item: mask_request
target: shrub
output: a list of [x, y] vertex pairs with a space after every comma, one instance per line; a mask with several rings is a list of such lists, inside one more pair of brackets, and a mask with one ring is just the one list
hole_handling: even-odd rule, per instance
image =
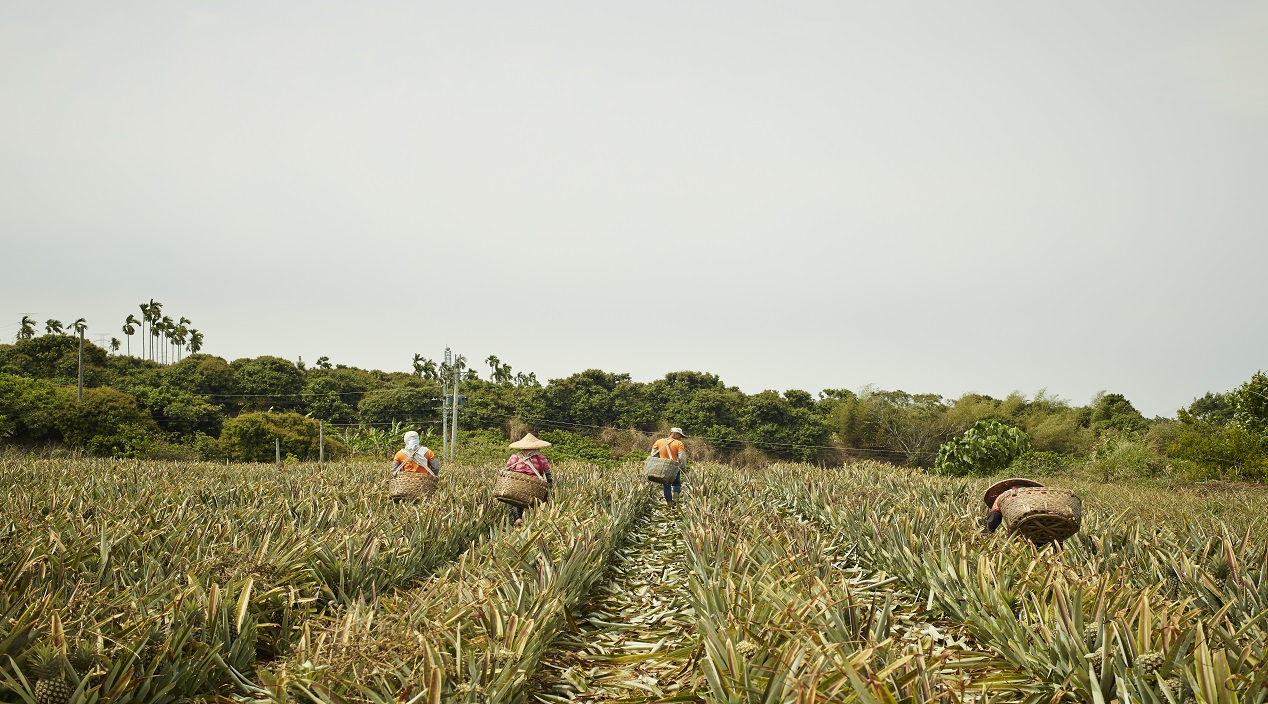
[[[468, 464], [502, 466], [513, 451], [508, 448], [508, 442], [502, 435], [500, 431], [492, 430], [478, 430], [474, 431], [460, 431], [458, 439], [458, 461]], [[435, 453], [439, 456], [441, 450], [437, 449]]]
[[191, 436], [195, 433], [202, 433], [213, 436], [219, 435], [226, 416], [221, 407], [208, 401], [204, 397], [195, 395], [175, 387], [165, 385], [159, 388], [140, 386], [132, 388], [133, 393], [141, 403], [150, 409], [161, 427], [165, 430], [183, 437]]
[[1100, 393], [1094, 400], [1094, 404], [1088, 411], [1088, 424], [1098, 435], [1109, 431], [1142, 432], [1148, 428], [1148, 422], [1122, 394], [1110, 394]]
[[1237, 479], [1261, 481], [1268, 477], [1268, 441], [1257, 435], [1237, 426], [1218, 426], [1203, 424], [1185, 424], [1176, 439], [1167, 447], [1167, 456], [1175, 460], [1178, 469], [1190, 479]]
[[139, 457], [145, 454], [159, 431], [148, 412], [139, 406], [134, 397], [110, 387], [84, 389], [83, 402], [76, 401], [74, 390], [59, 389], [61, 400], [56, 422], [57, 429], [68, 444], [85, 448], [94, 453], [122, 457]]
[[1027, 417], [1026, 429], [1035, 450], [1072, 455], [1083, 455], [1091, 451], [1095, 440], [1094, 433], [1089, 429], [1079, 425], [1077, 413], [1063, 412], [1043, 416]]
[[960, 437], [944, 443], [939, 449], [934, 471], [939, 473], [961, 476], [973, 474], [990, 474], [1005, 468], [1017, 458], [1030, 450], [1030, 441], [1028, 435], [1018, 428], [1008, 426], [993, 420], [980, 420]]
[[0, 373], [0, 416], [6, 417], [6, 421], [0, 429], [0, 437], [12, 437], [25, 440], [37, 440], [50, 439], [57, 436], [56, 424], [61, 402], [57, 387], [49, 382]]
[[253, 359], [246, 358], [236, 360], [230, 364], [234, 374], [234, 383], [241, 395], [245, 406], [249, 408], [290, 407], [298, 406], [301, 400], [300, 393], [303, 386], [303, 377], [299, 369], [291, 361], [271, 356], [263, 356]]
[[[282, 456], [293, 455], [303, 460], [316, 461], [319, 455], [319, 426], [316, 420], [295, 413], [266, 411], [246, 413], [225, 422], [220, 439], [217, 444], [219, 453], [226, 458], [241, 461], [269, 462], [275, 459], [275, 439], [280, 440]], [[324, 439], [327, 460], [348, 455], [347, 446], [336, 437], [328, 436]]]
[[552, 461], [567, 460], [589, 463], [605, 467], [612, 467], [621, 464], [622, 459], [613, 456], [609, 447], [583, 435], [560, 430], [542, 431], [540, 438], [552, 443], [552, 447], [546, 449], [543, 453]]
[[[231, 395], [239, 392], [234, 369], [222, 358], [204, 354], [193, 354], [161, 370], [159, 374], [163, 384], [194, 394], [203, 395], [213, 395], [222, 401], [228, 401]], [[242, 370], [243, 375], [250, 374], [248, 370]]]
[[[77, 336], [67, 335], [44, 335], [26, 340], [20, 340], [11, 345], [0, 345], [0, 372], [53, 381], [58, 383], [75, 384], [78, 376], [79, 350], [79, 340]], [[96, 386], [103, 382], [107, 355], [105, 350], [85, 340], [84, 349], [85, 385]]]
[[1015, 459], [1008, 467], [1008, 474], [1020, 477], [1064, 474], [1070, 470], [1076, 461], [1068, 456], [1059, 453], [1044, 451], [1033, 451], [1022, 455]]
[[1251, 379], [1240, 386], [1230, 394], [1233, 404], [1233, 423], [1245, 430], [1263, 437], [1268, 437], [1268, 375], [1261, 371], [1253, 375]]
[[402, 422], [413, 425], [438, 418], [440, 403], [438, 399], [440, 395], [439, 390], [433, 386], [406, 386], [389, 389], [367, 392], [357, 407], [361, 423], [374, 424], [384, 424], [396, 422]]
[[1110, 432], [1105, 435], [1095, 451], [1090, 467], [1104, 482], [1115, 479], [1156, 477], [1165, 473], [1167, 466], [1165, 458], [1146, 440], [1132, 432]]

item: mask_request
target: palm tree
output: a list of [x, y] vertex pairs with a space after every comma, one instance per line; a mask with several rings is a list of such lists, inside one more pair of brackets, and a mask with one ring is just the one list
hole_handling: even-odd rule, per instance
[[188, 325], [193, 322], [189, 319], [183, 316], [179, 318], [175, 336], [177, 344], [177, 362], [184, 357], [181, 353], [189, 330]]
[[512, 377], [511, 373], [512, 367], [507, 364], [501, 364], [494, 370], [494, 381], [501, 384], [509, 383]]
[[136, 331], [136, 326], [141, 324], [141, 321], [137, 320], [135, 316], [130, 313], [126, 318], [124, 326], [121, 329], [127, 338], [127, 353], [130, 357], [130, 338]]
[[47, 334], [63, 334], [64, 325], [60, 321], [53, 319], [46, 320], [45, 328]]
[[189, 350], [191, 354], [197, 354], [202, 347], [203, 343], [203, 334], [195, 329], [190, 329], [190, 339], [188, 345]]
[[159, 340], [161, 333], [161, 329], [154, 320], [150, 320], [150, 334], [151, 342], [150, 340], [151, 358], [155, 357], [156, 344]]
[[329, 361], [329, 357], [323, 355], [318, 358], [315, 364], [317, 368], [323, 369], [327, 370], [333, 368]]
[[112, 337], [109, 344], [109, 350], [116, 355], [122, 343], [116, 338]]
[[173, 340], [175, 344], [176, 357], [178, 362], [182, 359], [182, 354], [187, 338], [189, 330], [184, 324], [178, 326], [173, 334]]
[[139, 322], [141, 326], [142, 344], [142, 358], [146, 357], [145, 347], [147, 338], [146, 325], [150, 318], [150, 305], [143, 303], [138, 305], [143, 316]]
[[29, 316], [24, 315], [21, 320], [19, 329], [17, 335], [17, 340], [28, 340], [34, 337], [36, 330], [36, 321]]
[[464, 375], [464, 379], [468, 382], [475, 381], [479, 379], [479, 374], [476, 370], [472, 369], [467, 369]]
[[496, 381], [497, 379], [500, 362], [499, 358], [495, 355], [490, 354], [486, 359], [485, 362], [491, 369], [491, 373], [490, 380]]
[[415, 376], [422, 376], [423, 370], [423, 363], [424, 359], [421, 354], [415, 353], [412, 360], [413, 372]]
[[81, 317], [75, 321], [72, 325], [72, 327], [76, 333], [82, 337], [83, 334], [87, 327], [85, 319]]
[[159, 328], [163, 338], [163, 342], [160, 348], [160, 354], [163, 365], [168, 363], [171, 344], [172, 334], [174, 327], [174, 321], [168, 316], [163, 316], [159, 322]]
[[424, 358], [422, 365], [422, 371], [424, 378], [431, 380], [437, 380], [439, 377], [436, 363], [432, 360]]
[[151, 341], [150, 358], [154, 361], [156, 354], [155, 343], [158, 342], [158, 334], [156, 334], [154, 329], [156, 324], [160, 322], [161, 316], [162, 303], [150, 299], [149, 306], [149, 312], [150, 334]]

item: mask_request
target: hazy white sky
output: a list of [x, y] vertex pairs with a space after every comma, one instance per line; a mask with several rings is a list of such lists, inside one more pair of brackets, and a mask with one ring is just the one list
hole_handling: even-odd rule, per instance
[[0, 335], [10, 340], [22, 315], [89, 320], [89, 336], [114, 335], [137, 303], [154, 297], [206, 333], [206, 351], [230, 358], [268, 354], [405, 370], [414, 352], [439, 358], [446, 342], [475, 361], [492, 354], [545, 380], [594, 366], [648, 380], [678, 369], [710, 370], [746, 390], [876, 386], [945, 394], [1048, 390], [1082, 404], [1100, 388], [1126, 394], [1144, 413], [1167, 415], [1205, 391], [1229, 389], [1268, 365], [1268, 79], [1268, 2], [844, 3], [312, 3], [0, 3]]

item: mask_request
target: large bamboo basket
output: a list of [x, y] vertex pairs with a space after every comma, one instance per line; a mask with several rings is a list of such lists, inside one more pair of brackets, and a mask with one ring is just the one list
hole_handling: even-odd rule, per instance
[[438, 486], [437, 478], [429, 473], [401, 472], [390, 480], [389, 492], [391, 499], [398, 500], [423, 498], [435, 492]]
[[549, 487], [548, 483], [533, 476], [503, 468], [499, 473], [493, 489], [494, 498], [505, 503], [521, 507], [527, 507], [546, 500]]
[[681, 467], [681, 463], [677, 461], [653, 456], [646, 459], [644, 466], [646, 476], [649, 481], [664, 484], [672, 484], [677, 480]]
[[1058, 489], [1042, 488], [1020, 488], [1003, 496], [999, 506], [1005, 525], [1011, 533], [1020, 534], [1038, 545], [1054, 542], [1061, 542], [1077, 533], [1080, 527], [1082, 508], [1080, 498], [1072, 492]]

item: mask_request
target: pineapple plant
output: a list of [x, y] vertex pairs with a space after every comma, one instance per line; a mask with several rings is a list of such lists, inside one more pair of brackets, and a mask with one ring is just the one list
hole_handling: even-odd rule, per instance
[[75, 690], [71, 683], [70, 676], [72, 669], [65, 655], [56, 649], [45, 648], [40, 650], [36, 656], [35, 676], [37, 680], [34, 691], [36, 704], [69, 704]]

